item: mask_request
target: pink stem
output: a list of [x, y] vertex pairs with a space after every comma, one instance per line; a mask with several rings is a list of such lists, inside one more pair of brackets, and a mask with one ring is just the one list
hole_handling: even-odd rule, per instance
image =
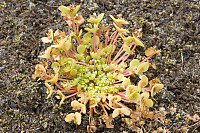
[[149, 59], [154, 55], [157, 53], [154, 53], [148, 57], [141, 62], [140, 64], [144, 63], [145, 62]]
[[100, 102], [100, 104], [104, 111], [106, 115], [107, 117], [108, 115], [108, 114], [103, 104]]
[[76, 62], [76, 64], [79, 64], [89, 67], [88, 64], [87, 64], [83, 62]]
[[109, 104], [105, 101], [106, 104], [111, 108], [115, 110], [116, 108], [109, 106]]
[[[117, 40], [118, 36], [119, 38], [119, 33], [118, 33], [114, 40], [114, 42], [112, 44], [112, 48], [113, 48], [114, 45]], [[107, 58], [106, 65], [108, 63], [111, 56], [112, 49], [111, 51], [108, 56]]]
[[[105, 47], [106, 47], [108, 43], [108, 39], [110, 38], [106, 37], [105, 43]], [[108, 30], [108, 34], [109, 34], [110, 28], [111, 25], [109, 24]]]
[[113, 34], [115, 34], [112, 36], [111, 34], [112, 38], [110, 44], [112, 44], [112, 40], [113, 41], [115, 36], [116, 36], [117, 32], [116, 30]]
[[50, 56], [49, 59], [53, 64], [54, 62]]
[[79, 93], [80, 93], [80, 91], [73, 94], [65, 97], [65, 99], [66, 99], [76, 95]]
[[124, 57], [126, 58], [121, 62], [123, 62], [132, 54], [135, 49], [137, 45], [136, 45], [132, 48], [131, 52], [126, 56], [128, 57]]
[[130, 109], [128, 107], [123, 104], [119, 102], [116, 103], [116, 104], [124, 108]]

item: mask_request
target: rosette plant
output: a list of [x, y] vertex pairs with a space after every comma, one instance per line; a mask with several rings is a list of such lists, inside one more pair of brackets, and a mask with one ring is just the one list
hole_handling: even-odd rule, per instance
[[[66, 7], [61, 5], [59, 8], [63, 17], [67, 22], [68, 25], [67, 32], [59, 30], [54, 31], [50, 29], [46, 37], [41, 38], [44, 43], [51, 44], [40, 58], [45, 58], [51, 61], [48, 63], [44, 61], [36, 65], [33, 78], [39, 77], [40, 79], [45, 80], [45, 84], [47, 88], [48, 98], [52, 96], [54, 92], [57, 99], [60, 99], [60, 106], [71, 97], [75, 97], [78, 99], [71, 102], [71, 105], [76, 112], [72, 113], [66, 115], [65, 121], [68, 122], [74, 121], [77, 125], [81, 124], [81, 116], [89, 112], [89, 125], [92, 125], [93, 119], [93, 113], [97, 113], [100, 115], [99, 119], [103, 120], [108, 128], [113, 128], [112, 122], [113, 118], [120, 116], [130, 116], [134, 108], [127, 107], [132, 103], [131, 107], [136, 106], [137, 110], [144, 111], [153, 106], [153, 102], [151, 99], [163, 86], [157, 78], [150, 81], [145, 75], [151, 64], [149, 60], [154, 54], [160, 54], [160, 50], [156, 50], [156, 47], [152, 47], [145, 51], [146, 59], [131, 59], [131, 61], [126, 60], [132, 55], [133, 55], [137, 47], [145, 47], [140, 39], [142, 35], [140, 30], [136, 30], [132, 35], [128, 30], [123, 28], [123, 25], [130, 24], [119, 15], [117, 19], [110, 15], [114, 22], [113, 27], [110, 25], [107, 27], [99, 25], [104, 16], [103, 12], [97, 16], [93, 15], [90, 19], [87, 20], [89, 27], [84, 29], [79, 29], [79, 26], [85, 22], [81, 14], [77, 15], [77, 11], [79, 10], [80, 6], [75, 7], [71, 6]], [[132, 84], [129, 77], [134, 75], [140, 79], [137, 84]], [[117, 29], [112, 33], [110, 33], [111, 28]], [[116, 47], [118, 47], [118, 51], [116, 51]], [[110, 111], [114, 113], [109, 114]], [[90, 126], [90, 130], [93, 130]]]

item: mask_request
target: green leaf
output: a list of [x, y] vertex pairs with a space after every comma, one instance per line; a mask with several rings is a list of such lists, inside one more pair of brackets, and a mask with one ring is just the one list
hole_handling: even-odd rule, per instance
[[156, 84], [152, 87], [151, 94], [152, 98], [153, 96], [154, 95], [158, 92], [158, 91], [164, 87], [164, 85], [162, 84]]
[[96, 54], [98, 53], [90, 52], [91, 57], [95, 59], [100, 59], [101, 58], [100, 55]]
[[91, 39], [91, 37], [90, 33], [86, 33], [85, 35], [84, 33], [82, 40], [81, 41], [83, 45], [88, 45], [86, 44], [90, 43]]
[[[67, 17], [69, 15], [73, 17], [74, 16], [75, 16], [78, 11], [80, 7], [80, 5], [76, 7], [75, 8], [71, 6], [65, 7], [67, 6], [59, 6], [59, 8], [58, 9], [62, 12], [61, 15], [62, 16], [66, 15]], [[73, 9], [73, 10], [72, 11], [72, 9]]]
[[137, 89], [139, 88], [133, 85], [129, 85], [126, 89], [126, 96], [129, 97], [131, 93], [132, 94], [133, 92], [137, 92], [141, 91]]
[[87, 31], [92, 33], [96, 33], [98, 29], [98, 24], [94, 24], [94, 27], [92, 29], [86, 28], [84, 29]]
[[66, 48], [68, 51], [70, 49], [72, 45], [71, 42], [71, 38], [72, 37], [68, 36], [66, 37], [60, 41], [58, 45], [51, 45], [51, 47], [62, 48]]
[[97, 18], [90, 18], [88, 21], [88, 22], [96, 24], [98, 23], [103, 19], [104, 13], [101, 13], [100, 16], [99, 14]]
[[71, 12], [70, 11], [69, 7], [63, 6], [59, 6], [58, 10], [59, 9], [62, 13], [61, 12], [61, 16], [66, 15], [67, 15]]
[[46, 51], [45, 49], [45, 54], [38, 57], [43, 58], [50, 58], [51, 48], [52, 47], [48, 47]]
[[57, 73], [58, 73], [60, 69], [60, 64], [58, 62], [54, 62], [51, 66], [56, 74]]
[[47, 99], [51, 96], [53, 92], [53, 88], [50, 84], [46, 83], [45, 84], [46, 88], [47, 86], [47, 93], [49, 93], [49, 94], [46, 99]]
[[70, 68], [74, 68], [76, 64], [75, 62], [77, 62], [72, 58], [67, 58], [68, 64], [72, 67]]
[[123, 46], [123, 50], [129, 53], [131, 52], [130, 48], [128, 47], [130, 46], [124, 45]]
[[140, 63], [138, 59], [133, 59], [130, 63], [130, 70], [131, 72], [135, 70], [136, 68], [137, 70], [137, 66], [138, 67]]
[[146, 86], [147, 84], [148, 86], [148, 78], [144, 75], [142, 75], [142, 77], [138, 84], [138, 89], [140, 90]]
[[52, 79], [44, 81], [47, 82], [56, 83], [58, 79], [58, 73], [56, 74], [55, 75]]
[[127, 78], [125, 79], [124, 79], [122, 83], [122, 87], [125, 89], [127, 86], [131, 84], [130, 79], [131, 78]]
[[76, 56], [79, 60], [83, 60], [84, 59], [84, 55], [82, 54], [75, 54]]
[[[98, 46], [100, 42], [99, 37], [97, 36], [95, 36], [95, 46]], [[91, 42], [92, 46], [94, 46], [94, 38], [93, 36]]]
[[67, 37], [63, 39], [58, 43], [60, 44], [56, 45], [51, 45], [51, 47], [62, 48], [64, 47], [68, 38]]
[[127, 30], [122, 28], [119, 28], [114, 22], [113, 24], [117, 30], [119, 32], [124, 34], [125, 33], [131, 33]]
[[133, 35], [135, 44], [140, 46], [144, 47], [144, 45], [139, 39], [134, 36]]
[[65, 48], [68, 50], [70, 49], [72, 45], [71, 40], [71, 36], [66, 37], [68, 38], [66, 42]]
[[141, 95], [141, 101], [142, 101], [149, 98], [149, 92], [143, 92]]
[[83, 45], [79, 45], [77, 48], [78, 53], [81, 54], [85, 52], [85, 46]]
[[72, 16], [75, 16], [78, 11], [80, 7], [80, 5], [79, 5], [76, 7], [75, 8], [72, 12], [72, 14], [71, 12]]
[[61, 56], [59, 61], [60, 65], [63, 65], [67, 63], [67, 58], [63, 56]]
[[125, 44], [125, 45], [129, 46], [130, 42], [135, 38], [130, 36], [126, 37], [123, 37], [120, 33], [120, 36], [123, 40]]
[[127, 98], [130, 100], [135, 103], [137, 103], [140, 99], [140, 94], [136, 92], [131, 93], [133, 94], [129, 94], [131, 95]]
[[112, 45], [108, 45], [110, 46], [105, 47], [103, 51], [105, 53], [103, 54], [107, 54], [106, 55], [110, 53], [112, 49]]
[[123, 74], [118, 74], [118, 79], [119, 81], [123, 81], [125, 77], [124, 76]]
[[87, 56], [86, 58], [86, 62], [88, 62], [90, 60], [90, 56]]
[[116, 24], [117, 25], [119, 26], [123, 24], [130, 24], [128, 22], [123, 19], [116, 19], [111, 15], [109, 15], [113, 20]]
[[76, 76], [77, 72], [77, 70], [76, 69], [72, 69], [70, 72], [70, 75], [74, 77]]
[[135, 72], [136, 74], [141, 75], [142, 75], [142, 73], [147, 71], [149, 67], [149, 63], [147, 62], [143, 62], [145, 63], [140, 64]]
[[66, 72], [70, 72], [71, 68], [70, 66], [65, 65], [61, 67], [61, 71]]
[[94, 80], [96, 76], [95, 74], [91, 74], [91, 77], [90, 75], [89, 80]]
[[143, 102], [142, 106], [143, 106], [142, 110], [145, 106], [146, 107], [148, 108], [153, 106], [153, 101], [150, 99], [145, 99]]
[[115, 50], [116, 46], [114, 44], [111, 48], [111, 56], [112, 54]]
[[101, 56], [103, 55], [103, 50], [102, 49], [98, 49], [97, 52], [98, 55]]

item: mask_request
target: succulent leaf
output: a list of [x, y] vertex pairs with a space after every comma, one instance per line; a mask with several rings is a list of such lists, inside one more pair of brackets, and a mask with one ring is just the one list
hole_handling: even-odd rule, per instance
[[48, 47], [46, 51], [45, 49], [45, 54], [40, 56], [37, 57], [44, 58], [48, 58], [49, 60], [50, 57], [51, 47]]
[[151, 92], [151, 94], [152, 98], [154, 94], [155, 95], [158, 91], [164, 87], [164, 85], [162, 84], [155, 84], [152, 89]]
[[126, 45], [124, 45], [123, 48], [123, 50], [127, 52], [127, 53], [131, 53], [130, 47]]
[[97, 18], [90, 18], [88, 21], [88, 22], [96, 24], [98, 23], [103, 19], [104, 13], [101, 13], [100, 16], [99, 14]]
[[81, 54], [85, 52], [85, 46], [83, 45], [79, 45], [77, 48], [78, 53]]
[[140, 75], [144, 74], [142, 73], [147, 71], [149, 67], [149, 63], [147, 62], [143, 62], [145, 63], [140, 64], [135, 72], [136, 74]]
[[136, 103], [140, 100], [140, 96], [139, 93], [135, 92], [133, 92], [133, 94], [132, 92], [128, 98], [129, 100], [135, 103]]
[[58, 73], [60, 69], [60, 64], [57, 62], [53, 62], [55, 63], [52, 63], [51, 67], [52, 67], [55, 73]]

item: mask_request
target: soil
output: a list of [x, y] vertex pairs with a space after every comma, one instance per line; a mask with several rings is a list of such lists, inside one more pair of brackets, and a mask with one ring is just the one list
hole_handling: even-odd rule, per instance
[[[181, 125], [188, 127], [196, 122], [186, 122], [184, 116], [188, 114], [192, 116], [196, 114], [200, 115], [200, 26], [200, 4], [199, 0], [143, 0], [142, 2], [138, 0], [71, 0], [45, 0], [41, 1], [35, 0], [6, 0], [0, 2], [0, 94], [0, 132], [79, 132], [87, 132], [88, 118], [88, 114], [82, 119], [82, 123], [79, 127], [72, 123], [66, 123], [64, 120], [65, 115], [71, 111], [70, 103], [74, 98], [67, 100], [64, 106], [58, 107], [59, 101], [53, 98], [47, 100], [46, 89], [42, 81], [32, 79], [35, 65], [41, 61], [38, 56], [48, 45], [42, 44], [41, 39], [50, 28], [56, 30], [65, 28], [66, 22], [63, 21], [59, 11], [57, 10], [58, 6], [63, 5], [67, 6], [71, 4], [76, 5], [81, 5], [80, 14], [89, 19], [89, 14], [96, 13], [106, 13], [102, 24], [111, 24], [110, 13], [114, 16], [121, 14], [130, 24], [128, 28], [132, 31], [138, 28], [142, 28], [143, 36], [142, 40], [147, 48], [155, 45], [162, 51], [161, 56], [157, 56], [152, 59], [156, 62], [157, 69], [150, 70], [155, 76], [159, 77], [161, 81], [165, 86], [155, 97], [155, 108], [164, 107], [168, 110], [175, 104], [177, 105], [177, 112], [166, 117], [171, 120], [171, 124], [165, 125], [159, 124], [175, 133], [180, 132]], [[127, 126], [122, 125], [121, 120], [115, 120], [115, 129], [107, 129], [104, 127], [99, 128], [96, 132], [132, 132]], [[200, 126], [198, 124], [189, 128], [189, 132], [200, 132]], [[153, 131], [153, 126], [152, 128], [149, 132]]]

